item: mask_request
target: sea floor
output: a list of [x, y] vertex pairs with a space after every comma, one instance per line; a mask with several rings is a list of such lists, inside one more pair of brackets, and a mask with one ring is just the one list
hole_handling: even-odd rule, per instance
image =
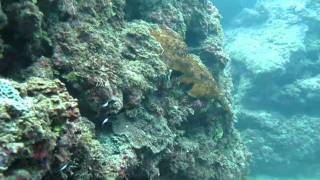
[[320, 177], [276, 177], [265, 175], [254, 175], [256, 176], [251, 176], [247, 179], [250, 180], [320, 180]]

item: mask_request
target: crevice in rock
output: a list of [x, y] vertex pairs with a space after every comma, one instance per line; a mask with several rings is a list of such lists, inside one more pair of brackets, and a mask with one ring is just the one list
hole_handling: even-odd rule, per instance
[[38, 58], [42, 56], [51, 57], [53, 52], [50, 42], [49, 38], [47, 37], [46, 32], [41, 29], [42, 24], [41, 13], [34, 4], [26, 2], [26, 3], [19, 4], [9, 3], [10, 4], [2, 3], [4, 12], [8, 18], [8, 22], [0, 31], [0, 36], [2, 40], [4, 52], [3, 56], [0, 60], [0, 74], [10, 76], [12, 72], [16, 72], [29, 66]]
[[126, 0], [126, 4], [124, 9], [125, 15], [125, 19], [129, 21], [135, 20], [137, 19], [141, 19], [142, 17], [142, 12], [144, 11], [141, 11], [142, 3], [141, 4], [140, 0]]

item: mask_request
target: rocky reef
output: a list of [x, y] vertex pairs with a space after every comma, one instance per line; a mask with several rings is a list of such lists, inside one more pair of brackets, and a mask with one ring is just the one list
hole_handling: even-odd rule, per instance
[[320, 23], [319, 18], [320, 6], [319, 2], [304, 0], [300, 1], [292, 0], [268, 0], [260, 1], [254, 7], [245, 9], [236, 16], [226, 32], [226, 49], [231, 54], [232, 64], [230, 68], [233, 74], [235, 87], [235, 108], [238, 121], [238, 126], [249, 149], [253, 155], [252, 170], [254, 174], [269, 174], [277, 177], [282, 176], [300, 176], [307, 180], [308, 176], [319, 177], [319, 146], [320, 118], [319, 114], [320, 90], [319, 86], [320, 54], [319, 33]]
[[2, 0], [0, 7], [0, 132], [0, 179], [207, 179], [218, 180], [245, 179], [248, 165], [249, 155], [234, 127], [234, 120], [230, 94], [231, 84], [230, 74], [226, 73], [224, 69], [229, 59], [224, 52], [220, 15], [212, 3], [206, 0], [85, 0]]

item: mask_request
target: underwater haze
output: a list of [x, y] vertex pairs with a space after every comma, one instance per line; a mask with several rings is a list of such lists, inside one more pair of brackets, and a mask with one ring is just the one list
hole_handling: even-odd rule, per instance
[[225, 48], [231, 59], [230, 68], [234, 84], [234, 109], [238, 123], [236, 125], [240, 131], [244, 141], [252, 155], [252, 159], [250, 167], [250, 173], [253, 179], [320, 179], [320, 43], [320, 1], [300, 0], [280, 0], [234, 1], [235, 3], [219, 0], [215, 2], [223, 17], [223, 26], [225, 33]]
[[316, 0], [0, 0], [0, 180], [316, 180], [320, 179], [320, 2]]

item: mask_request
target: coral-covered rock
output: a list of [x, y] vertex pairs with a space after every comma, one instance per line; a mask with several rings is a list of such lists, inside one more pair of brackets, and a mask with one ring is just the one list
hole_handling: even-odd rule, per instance
[[[7, 80], [5, 82], [7, 86], [6, 92], [10, 91], [13, 94], [19, 91], [22, 97], [16, 95], [12, 96], [6, 96], [6, 98], [16, 102], [18, 99], [21, 107], [24, 102], [24, 98], [28, 103], [29, 107], [25, 109], [23, 113], [18, 113], [15, 111], [20, 110], [16, 105], [2, 99], [0, 105], [0, 119], [1, 127], [0, 132], [1, 136], [0, 149], [1, 158], [0, 177], [9, 178], [33, 178], [40, 179], [46, 176], [53, 176], [60, 177], [65, 173], [76, 172], [71, 167], [77, 159], [73, 157], [76, 149], [85, 146], [89, 146], [95, 141], [93, 135], [90, 136], [83, 134], [92, 131], [92, 129], [87, 130], [86, 127], [85, 120], [80, 119], [80, 114], [77, 105], [77, 101], [68, 94], [64, 85], [58, 80], [51, 81], [47, 79], [33, 78], [24, 83], [19, 83]], [[87, 158], [88, 162], [95, 157]], [[94, 150], [87, 153], [94, 153]], [[8, 86], [10, 82], [13, 86]], [[4, 88], [1, 88], [2, 93]], [[87, 137], [87, 140], [82, 139]]]
[[1, 40], [0, 41], [0, 73], [5, 74], [10, 74], [13, 69], [17, 71], [29, 65], [33, 62], [38, 58], [42, 56], [50, 56], [51, 53], [50, 40], [47, 36], [46, 32], [43, 29], [43, 14], [37, 5], [31, 1], [25, 0], [20, 2], [16, 1], [2, 1], [2, 21], [0, 33]]
[[175, 71], [182, 73], [182, 74], [178, 79], [181, 83], [190, 84], [192, 87], [188, 92], [189, 95], [195, 97], [217, 98], [220, 94], [218, 85], [211, 73], [201, 61], [198, 57], [187, 53], [187, 46], [179, 35], [169, 29], [163, 26], [160, 30], [151, 30], [151, 34], [161, 45], [163, 49], [162, 55], [164, 60], [168, 67]]
[[[15, 2], [16, 6], [22, 7], [26, 4], [33, 7], [30, 16], [39, 11], [40, 29], [42, 33], [41, 42], [49, 42], [49, 53], [38, 53], [42, 56], [26, 56], [31, 59], [25, 66], [13, 68], [20, 73], [13, 75], [0, 70], [0, 73], [26, 82], [16, 87], [23, 99], [31, 99], [31, 111], [37, 115], [28, 121], [40, 120], [35, 124], [40, 127], [34, 129], [31, 122], [27, 139], [39, 138], [26, 145], [24, 139], [12, 149], [28, 149], [27, 158], [34, 159], [40, 164], [25, 164], [26, 157], [20, 161], [21, 156], [14, 156], [22, 166], [11, 165], [4, 175], [25, 174], [25, 177], [31, 176], [37, 179], [49, 177], [71, 179], [222, 179], [244, 179], [246, 174], [248, 155], [246, 150], [233, 126], [233, 116], [230, 104], [228, 77], [222, 72], [227, 59], [223, 52], [222, 33], [218, 11], [209, 1], [191, 0], [186, 1], [166, 0], [145, 1], [103, 0], [73, 1], [59, 0], [55, 1], [46, 0]], [[13, 115], [2, 109], [4, 119], [10, 119]], [[5, 1], [5, 7], [13, 6], [13, 2]], [[162, 30], [166, 38], [156, 38]], [[71, 95], [79, 100], [79, 110], [76, 101]], [[41, 169], [44, 159], [46, 168]], [[3, 162], [12, 162], [4, 158]], [[17, 118], [24, 118], [24, 113]], [[34, 167], [30, 173], [29, 166]], [[6, 28], [14, 28], [7, 24]], [[178, 43], [170, 44], [172, 40]], [[33, 44], [28, 41], [25, 45]], [[5, 31], [0, 31], [3, 36]]]

